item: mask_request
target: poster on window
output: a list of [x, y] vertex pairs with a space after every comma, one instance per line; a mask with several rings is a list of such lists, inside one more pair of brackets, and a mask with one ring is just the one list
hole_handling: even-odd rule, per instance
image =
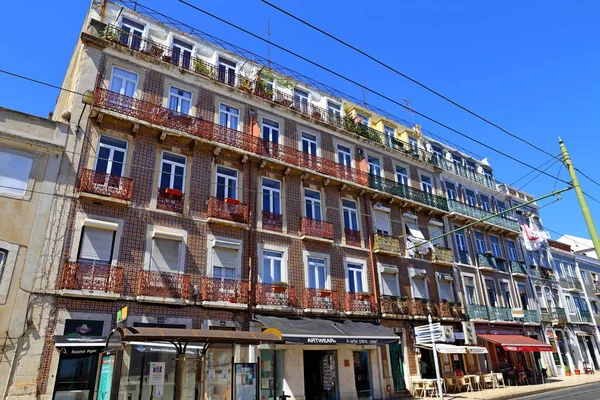
[[255, 400], [257, 395], [256, 363], [235, 363], [235, 378], [234, 387], [235, 393], [234, 400]]
[[104, 355], [101, 360], [100, 377], [98, 387], [98, 391], [97, 400], [106, 400], [110, 399], [113, 378], [113, 374], [115, 361], [115, 355]]
[[164, 385], [165, 368], [165, 362], [150, 362], [149, 370], [148, 383], [151, 385]]

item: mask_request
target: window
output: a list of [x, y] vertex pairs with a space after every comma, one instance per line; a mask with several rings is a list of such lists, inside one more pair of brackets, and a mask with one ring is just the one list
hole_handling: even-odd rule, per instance
[[150, 270], [164, 272], [173, 273], [182, 272], [182, 266], [180, 260], [180, 247], [182, 244], [182, 240], [177, 240], [155, 237], [154, 236], [152, 246]]
[[275, 143], [279, 143], [280, 127], [280, 123], [266, 118], [262, 118], [262, 138], [263, 140]]
[[294, 100], [294, 105], [298, 111], [299, 111], [303, 113], [308, 113], [308, 105], [309, 93], [305, 91], [301, 90], [297, 88], [294, 88], [293, 96]]
[[519, 283], [518, 282], [517, 289], [518, 287], [519, 298], [520, 298], [523, 309], [528, 309], [528, 298], [525, 284]]
[[317, 156], [317, 147], [318, 149], [317, 142], [317, 136], [306, 132], [302, 132], [301, 138], [302, 146], [302, 151], [307, 154], [314, 155], [312, 156]]
[[485, 282], [486, 289], [488, 302], [489, 306], [496, 307], [498, 306], [496, 292], [495, 284], [493, 280], [490, 280], [486, 279]]
[[511, 296], [509, 284], [508, 282], [500, 282], [501, 293], [505, 307], [511, 308], [512, 306]]
[[545, 287], [544, 290], [546, 302], [543, 304], [547, 304], [548, 308], [554, 308], [555, 304], [555, 302], [550, 289], [551, 288]]
[[475, 208], [477, 203], [474, 191], [470, 190], [471, 189], [466, 189], [465, 192], [466, 194], [467, 204]]
[[594, 314], [598, 314], [600, 312], [598, 308], [597, 303], [596, 301], [590, 301], [591, 307]]
[[507, 244], [509, 256], [509, 260], [512, 261], [517, 261], [518, 259], [517, 252], [514, 241], [507, 240]]
[[218, 61], [218, 79], [222, 82], [232, 86], [235, 84], [236, 64], [235, 62], [219, 56]]
[[389, 296], [400, 297], [400, 291], [398, 277], [398, 270], [396, 267], [388, 265], [383, 265], [380, 269], [380, 276], [381, 294], [385, 296]]
[[390, 229], [389, 212], [381, 210], [375, 210], [373, 211], [375, 223], [375, 228], [377, 233], [388, 235], [390, 234]]
[[501, 258], [502, 256], [501, 248], [500, 247], [498, 238], [494, 236], [490, 236], [490, 240], [491, 244], [492, 252], [495, 258], [496, 257]]
[[476, 164], [472, 161], [470, 160], [466, 160], [467, 169], [473, 171], [471, 172], [475, 172], [476, 168]]
[[[468, 249], [465, 236], [463, 231], [456, 231], [455, 236], [456, 242], [459, 255], [459, 262], [463, 264], [470, 264], [470, 258], [468, 254]], [[459, 228], [455, 226], [455, 230]]]
[[238, 171], [233, 169], [218, 165], [216, 172], [216, 190], [215, 188], [216, 197], [220, 199], [224, 199], [228, 198], [233, 199], [238, 199]]
[[338, 163], [343, 165], [347, 167], [352, 167], [352, 158], [351, 149], [345, 146], [341, 145], [338, 144], [337, 147]]
[[348, 199], [342, 199], [343, 214], [344, 224], [344, 228], [350, 230], [355, 231], [359, 231], [358, 221], [357, 210], [356, 202]]
[[222, 278], [235, 279], [237, 275], [239, 259], [239, 246], [237, 243], [233, 243], [217, 240], [212, 249], [213, 254], [212, 261], [213, 266], [212, 275], [216, 278]]
[[430, 177], [429, 176], [421, 175], [421, 180], [422, 190], [426, 193], [431, 195], [433, 192], [432, 181]]
[[33, 159], [29, 157], [24, 156], [13, 153], [0, 150], [0, 191], [8, 194], [25, 195], [27, 187], [33, 166]]
[[438, 147], [439, 146], [432, 145], [432, 150], [436, 164], [437, 165], [439, 166], [441, 162], [442, 159], [443, 161], [443, 153], [442, 148]]
[[406, 232], [408, 236], [425, 240], [425, 238], [418, 225], [417, 220], [417, 219], [406, 216], [405, 219], [405, 226]]
[[143, 33], [145, 28], [146, 27], [142, 24], [134, 21], [128, 18], [123, 17], [121, 23], [121, 30], [122, 30], [120, 42], [135, 50], [139, 50], [141, 46]]
[[262, 189], [263, 187], [262, 196], [262, 210], [270, 213], [277, 214], [281, 215], [281, 182], [267, 178], [262, 178]]
[[224, 104], [220, 104], [219, 112], [220, 110], [219, 121], [220, 125], [232, 129], [237, 130], [239, 123], [239, 109]]
[[573, 301], [570, 295], [565, 295], [565, 298], [567, 305], [568, 310], [570, 313], [574, 313], [575, 311]]
[[379, 177], [381, 176], [381, 164], [380, 159], [369, 155], [368, 157], [367, 155], [367, 160], [369, 167], [369, 173], [372, 175]]
[[407, 168], [400, 166], [396, 166], [396, 176], [397, 182], [403, 185], [408, 186], [409, 184], [408, 177]]
[[[79, 262], [103, 265], [109, 265], [111, 262], [114, 244], [115, 232], [114, 230], [103, 229], [90, 226], [84, 226], [83, 228], [79, 250], [78, 259]], [[0, 266], [2, 266], [2, 262], [0, 260]]]
[[105, 135], [101, 135], [98, 146], [95, 170], [96, 172], [109, 174], [113, 176], [122, 176], [124, 171], [124, 167], [127, 149], [127, 141], [114, 138]]
[[454, 183], [448, 182], [447, 181], [445, 182], [447, 195], [448, 199], [455, 200], [457, 199], [457, 196], [456, 187]]
[[546, 309], [551, 308], [551, 302], [549, 305], [543, 294], [541, 287], [537, 286], [535, 288], [536, 294], [539, 304], [542, 309]]
[[328, 282], [326, 267], [326, 260], [322, 258], [308, 257], [308, 289], [323, 289], [327, 288]]
[[452, 157], [453, 163], [455, 167], [456, 172], [458, 173], [461, 171], [462, 167], [462, 158], [459, 156], [455, 154], [452, 154]]
[[454, 297], [452, 285], [453, 283], [453, 279], [451, 275], [446, 273], [442, 274], [438, 273], [438, 288], [439, 296], [440, 300], [454, 301]]
[[364, 273], [362, 264], [352, 263], [346, 263], [347, 275], [347, 289], [349, 293], [358, 293], [366, 291], [363, 285], [363, 277]]
[[498, 213], [499, 212], [504, 212], [506, 210], [506, 206], [504, 202], [500, 201], [496, 201], [496, 205]]
[[413, 137], [414, 136], [409, 136], [409, 143], [410, 147], [414, 153], [418, 153], [418, 142], [417, 138]]
[[367, 126], [369, 126], [369, 117], [359, 113], [357, 113], [356, 116], [357, 119], [360, 124]]
[[192, 93], [176, 87], [171, 86], [169, 92], [169, 97], [168, 108], [179, 113], [184, 114], [190, 114], [192, 97]]
[[490, 212], [491, 211], [491, 207], [489, 197], [484, 195], [480, 195], [481, 204], [484, 211]]
[[440, 247], [444, 247], [444, 238], [439, 236], [443, 235], [443, 227], [435, 224], [430, 224], [429, 227], [429, 237], [431, 241], [431, 243], [435, 245]]
[[341, 105], [339, 104], [328, 100], [327, 103], [327, 109], [328, 113], [332, 116], [340, 117], [341, 115]]
[[583, 284], [587, 285], [589, 284], [589, 280], [587, 275], [587, 271], [582, 270], [581, 272], [581, 276]]
[[477, 249], [480, 254], [482, 254], [486, 253], [487, 249], [483, 233], [479, 232], [475, 232], [475, 236]]
[[263, 250], [262, 255], [263, 262], [263, 266], [261, 276], [261, 282], [264, 283], [271, 284], [275, 282], [279, 282], [284, 281], [282, 272], [283, 258], [283, 253], [279, 251]]
[[134, 97], [135, 92], [137, 87], [138, 75], [139, 74], [114, 66], [112, 72], [112, 76], [110, 86], [110, 91], [115, 92], [128, 97]]
[[574, 295], [573, 300], [576, 310], [581, 311], [586, 311], [586, 307], [584, 307], [584, 303], [580, 297], [575, 297]]
[[392, 140], [395, 136], [395, 129], [392, 127], [385, 125], [384, 126], [384, 130], [385, 142], [386, 146], [391, 147], [392, 147], [393, 143], [393, 140]]
[[193, 45], [191, 44], [176, 38], [173, 38], [172, 49], [172, 63], [176, 65], [180, 66], [186, 69], [190, 69], [191, 60], [191, 56], [193, 48]]
[[6, 263], [7, 255], [8, 254], [7, 251], [0, 249], [0, 280], [1, 282], [4, 271], [4, 268]]
[[429, 298], [427, 285], [427, 281], [423, 276], [419, 275], [413, 275], [410, 279], [411, 290], [413, 298], [418, 299], [427, 299]]
[[465, 289], [465, 293], [467, 304], [471, 305], [475, 305], [478, 304], [476, 287], [474, 277], [470, 276], [464, 276], [463, 278]]
[[305, 217], [311, 219], [320, 221], [322, 220], [321, 199], [321, 194], [320, 192], [308, 189], [305, 189], [304, 193], [305, 197]]
[[160, 181], [160, 189], [168, 188], [184, 191], [184, 184], [186, 169], [186, 157], [164, 151], [162, 155]]

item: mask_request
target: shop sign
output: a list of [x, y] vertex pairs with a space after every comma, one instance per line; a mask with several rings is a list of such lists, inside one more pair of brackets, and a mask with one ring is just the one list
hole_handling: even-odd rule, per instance
[[309, 336], [305, 337], [294, 337], [284, 336], [284, 339], [289, 342], [293, 342], [300, 343], [321, 345], [324, 344], [341, 344], [364, 345], [375, 345], [382, 344], [397, 343], [399, 339], [393, 339], [383, 338], [379, 339], [375, 338], [358, 338], [350, 337], [346, 338], [334, 337], [313, 337]]
[[94, 337], [98, 337], [102, 336], [103, 332], [103, 321], [83, 320], [68, 319], [65, 321], [64, 334], [65, 336]]
[[60, 352], [61, 354], [66, 355], [74, 356], [76, 355], [84, 357], [87, 356], [93, 355], [98, 353], [103, 349], [100, 347], [67, 347], [63, 347]]
[[552, 347], [550, 346], [516, 346], [504, 345], [506, 346], [502, 346], [504, 350], [508, 351], [527, 352], [542, 352], [540, 351], [548, 352], [552, 352]]

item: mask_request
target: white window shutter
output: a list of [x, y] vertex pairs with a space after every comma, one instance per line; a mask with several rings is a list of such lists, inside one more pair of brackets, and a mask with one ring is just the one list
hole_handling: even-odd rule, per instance
[[97, 261], [103, 263], [110, 263], [113, 244], [113, 240], [115, 232], [111, 230], [109, 230], [85, 226], [83, 232], [80, 251], [79, 252], [79, 259], [86, 260]]
[[227, 273], [222, 274], [221, 277], [235, 277], [237, 270], [238, 249], [229, 248], [225, 247], [213, 247], [213, 267], [219, 267], [230, 271]]
[[153, 245], [151, 259], [151, 270], [155, 271], [176, 273], [180, 271], [180, 249], [181, 241], [177, 240], [158, 238], [153, 238]]
[[[442, 227], [433, 224], [429, 226], [430, 239], [432, 239], [441, 236], [443, 233]], [[442, 237], [432, 241], [433, 244], [438, 245], [442, 247], [444, 246], [444, 241], [443, 237]]]
[[408, 230], [408, 235], [413, 236], [413, 237], [425, 240], [423, 233], [420, 230], [415, 220], [407, 218], [406, 220], [405, 218], [405, 223]]
[[439, 295], [441, 300], [448, 300], [452, 301], [454, 297], [453, 294], [452, 287], [452, 283], [450, 282], [439, 282], [439, 291], [440, 291]]
[[375, 220], [375, 224], [376, 230], [384, 231], [389, 233], [390, 232], [389, 225], [389, 214], [386, 212], [378, 210], [374, 210]]
[[382, 273], [381, 276], [382, 289], [383, 295], [395, 296], [399, 296], [398, 285], [399, 285], [398, 280], [397, 274], [387, 273]]
[[414, 279], [413, 277], [412, 282], [413, 298], [420, 298], [424, 299], [428, 298], [427, 293], [426, 284], [427, 286], [426, 280], [422, 279]]

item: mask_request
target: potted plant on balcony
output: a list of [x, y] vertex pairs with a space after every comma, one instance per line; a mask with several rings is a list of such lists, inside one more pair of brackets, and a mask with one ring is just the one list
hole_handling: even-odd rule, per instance
[[182, 195], [182, 191], [177, 189], [171, 188], [165, 188], [164, 191], [165, 194], [175, 196], [181, 197]]
[[120, 35], [118, 31], [117, 30], [110, 27], [106, 27], [102, 34], [102, 37], [107, 40], [117, 43], [120, 43]]
[[315, 110], [314, 110], [311, 115], [313, 119], [319, 119], [320, 121], [321, 117], [321, 113], [319, 111]]
[[280, 293], [285, 293], [288, 287], [288, 283], [287, 282], [279, 281], [277, 282], [273, 282], [272, 285], [272, 291], [275, 293], [282, 294]]
[[243, 91], [250, 93], [252, 92], [252, 83], [250, 79], [245, 78], [241, 79], [241, 80], [239, 88]]
[[366, 301], [370, 300], [371, 296], [371, 294], [367, 292], [360, 292], [356, 294], [358, 295], [357, 296], [358, 300], [365, 301]]
[[493, 255], [492, 251], [489, 251], [489, 250], [485, 252], [484, 255], [489, 258], [490, 257], [494, 256]]
[[571, 372], [569, 366], [567, 365], [564, 366], [565, 375], [567, 376], [571, 376]]
[[332, 291], [328, 289], [318, 289], [318, 293], [320, 297], [331, 297], [332, 295]]

